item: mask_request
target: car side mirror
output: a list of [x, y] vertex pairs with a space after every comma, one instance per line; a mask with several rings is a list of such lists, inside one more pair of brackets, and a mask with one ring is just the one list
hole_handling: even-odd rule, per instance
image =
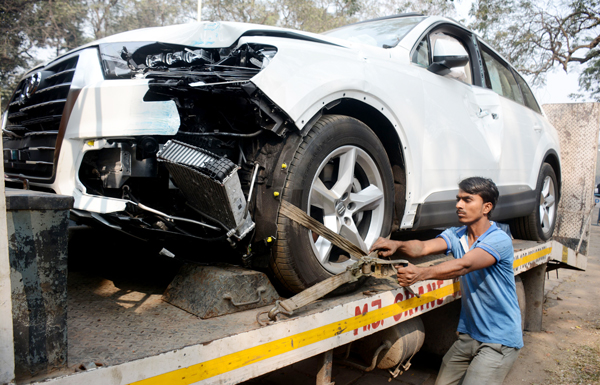
[[465, 66], [469, 62], [469, 58], [468, 54], [462, 45], [457, 40], [438, 39], [435, 43], [433, 55], [433, 63], [428, 68], [429, 71], [440, 75], [445, 75], [449, 73], [452, 68]]

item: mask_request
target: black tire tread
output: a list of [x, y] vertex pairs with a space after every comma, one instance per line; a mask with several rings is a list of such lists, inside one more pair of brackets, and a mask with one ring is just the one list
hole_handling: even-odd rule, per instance
[[[271, 270], [283, 285], [287, 289], [293, 292], [299, 292], [309, 287], [296, 272], [296, 261], [293, 257], [287, 240], [288, 236], [285, 229], [289, 224], [289, 219], [282, 215], [278, 215], [277, 224], [277, 229], [278, 235], [273, 255], [271, 259]], [[288, 168], [288, 175], [280, 199], [290, 201], [291, 197], [290, 185], [296, 168], [304, 155], [311, 141], [324, 129], [328, 126], [353, 118], [341, 115], [327, 115], [320, 118], [308, 132], [299, 146]]]
[[[274, 274], [285, 287], [292, 292], [298, 292], [305, 289], [306, 285], [295, 272], [295, 262], [290, 253], [285, 228], [288, 220], [290, 219], [278, 214], [277, 225], [277, 231], [278, 237], [276, 243], [275, 254], [271, 261], [271, 268]], [[307, 134], [299, 146], [289, 167], [285, 185], [281, 199], [284, 200], [289, 200], [289, 186], [291, 177], [295, 172], [295, 168], [301, 157], [305, 152], [309, 141], [315, 137], [325, 126], [325, 122], [328, 122], [336, 116], [325, 116], [316, 123]]]

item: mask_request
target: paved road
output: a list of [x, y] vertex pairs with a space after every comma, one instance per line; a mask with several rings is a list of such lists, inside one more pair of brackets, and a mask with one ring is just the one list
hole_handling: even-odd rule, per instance
[[[600, 253], [600, 227], [592, 226], [588, 260], [590, 268], [586, 273], [561, 269], [558, 274], [551, 272], [547, 277], [545, 288], [548, 299], [546, 304], [543, 325], [544, 330], [540, 333], [525, 333], [524, 340], [526, 345], [513, 369], [503, 385], [562, 383], [554, 380], [555, 375], [551, 369], [556, 360], [555, 353], [532, 351], [538, 349], [551, 332], [552, 338], [565, 341], [567, 331], [563, 330], [556, 324], [559, 320], [556, 314], [569, 313], [575, 318], [580, 317], [576, 314], [569, 297], [573, 291], [574, 286], [583, 288], [595, 281], [596, 271], [599, 267]], [[414, 358], [412, 367], [408, 372], [392, 380], [387, 371], [377, 369], [368, 373], [334, 363], [333, 370], [333, 380], [336, 385], [385, 385], [389, 384], [434, 385], [441, 358], [418, 353]], [[315, 357], [247, 382], [247, 384], [286, 385], [299, 385], [314, 384], [319, 361]], [[595, 302], [593, 311], [600, 313], [600, 305]]]

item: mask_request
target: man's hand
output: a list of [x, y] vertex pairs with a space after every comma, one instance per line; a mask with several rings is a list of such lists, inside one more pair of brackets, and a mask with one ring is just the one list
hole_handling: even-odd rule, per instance
[[446, 241], [441, 238], [437, 238], [426, 241], [413, 240], [405, 241], [396, 241], [383, 238], [379, 238], [373, 245], [370, 250], [370, 252], [377, 250], [379, 250], [378, 255], [382, 257], [388, 257], [397, 254], [404, 257], [415, 258], [444, 252], [447, 248]]
[[414, 265], [409, 263], [406, 267], [399, 265], [394, 266], [397, 270], [397, 277], [399, 285], [405, 287], [409, 286], [417, 282], [422, 280], [421, 275], [422, 277], [422, 269]]
[[369, 251], [372, 252], [378, 249], [378, 255], [384, 257], [388, 257], [394, 255], [400, 245], [400, 242], [380, 237], [373, 245]]

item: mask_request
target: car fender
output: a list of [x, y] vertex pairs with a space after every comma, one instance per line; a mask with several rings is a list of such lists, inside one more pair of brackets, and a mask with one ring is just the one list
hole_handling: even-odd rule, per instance
[[416, 73], [417, 69], [408, 63], [408, 54], [402, 49], [393, 56], [392, 51], [358, 44], [352, 47], [338, 47], [302, 41], [290, 41], [285, 39], [252, 37], [252, 42], [274, 45], [278, 51], [269, 66], [253, 78], [252, 82], [272, 101], [290, 117], [301, 132], [309, 128], [321, 114], [323, 109], [344, 99], [352, 99], [370, 106], [382, 114], [394, 128], [401, 143], [406, 170], [406, 197], [407, 203], [402, 228], [410, 228], [413, 220], [407, 217], [416, 213], [416, 207], [413, 203], [420, 194], [417, 190], [419, 183], [413, 179], [420, 167], [421, 162], [415, 163], [414, 159], [420, 159], [421, 150], [424, 143], [424, 131], [415, 129], [411, 130], [406, 127], [423, 127], [423, 116], [414, 112], [423, 110], [425, 103], [419, 77]]
[[[537, 179], [543, 163], [549, 163], [553, 168], [555, 172], [559, 186], [559, 196], [560, 194], [560, 188], [562, 181], [560, 159], [560, 152], [556, 150], [556, 145], [552, 142], [546, 142], [543, 147], [539, 146], [536, 152], [536, 160], [537, 168], [535, 168], [531, 174], [530, 183], [532, 183], [532, 189], [535, 190], [536, 189]], [[554, 161], [548, 162], [549, 157], [552, 157]]]
[[559, 192], [562, 179], [561, 175], [560, 148], [560, 141], [556, 129], [549, 123], [545, 117], [540, 117], [540, 123], [542, 123], [542, 129], [540, 133], [541, 137], [535, 152], [532, 174], [531, 172], [529, 183], [533, 190], [536, 189], [538, 174], [544, 162], [548, 162], [548, 157], [554, 157], [555, 163], [551, 162], [551, 166], [554, 168], [559, 186]]

